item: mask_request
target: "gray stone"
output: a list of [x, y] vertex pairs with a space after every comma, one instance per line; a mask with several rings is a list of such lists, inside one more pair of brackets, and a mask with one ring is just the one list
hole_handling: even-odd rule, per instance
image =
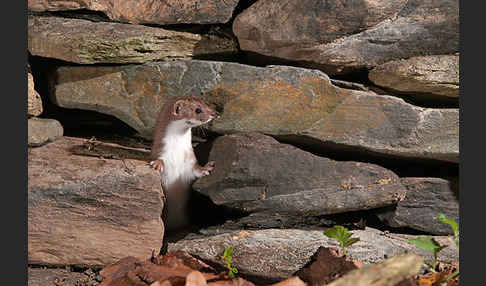
[[55, 11], [78, 10], [84, 9], [94, 11], [99, 11], [105, 13], [110, 19], [121, 22], [141, 24], [156, 24], [160, 25], [177, 24], [204, 24], [225, 23], [231, 19], [233, 11], [238, 3], [238, 0], [200, 0], [196, 1], [178, 0], [150, 1], [127, 0], [123, 1], [105, 0], [99, 0], [95, 1], [87, 0], [66, 0], [60, 1], [28, 0], [28, 9], [32, 11]]
[[207, 128], [221, 134], [241, 132], [257, 132], [277, 136], [281, 139], [318, 148], [336, 147], [342, 149], [398, 157], [430, 159], [459, 163], [459, 109], [434, 109], [417, 107], [395, 97], [336, 87], [330, 81], [328, 76], [319, 71], [285, 66], [255, 67], [233, 63], [191, 60], [187, 61], [149, 63], [141, 65], [93, 67], [59, 67], [51, 76], [51, 88], [50, 95], [53, 102], [62, 107], [93, 110], [114, 116], [128, 124], [147, 138], [151, 138], [153, 128], [158, 112], [167, 97], [189, 94], [205, 96], [222, 114], [221, 118], [214, 120]]
[[458, 99], [459, 95], [459, 55], [437, 55], [435, 56], [429, 56], [415, 57], [404, 60], [397, 60], [388, 62], [378, 66], [369, 72], [369, 79], [377, 85], [399, 93], [409, 94], [419, 98], [421, 97], [432, 96], [437, 100]]
[[260, 212], [283, 213], [299, 216], [314, 216], [375, 208], [395, 204], [404, 196], [406, 190], [401, 184], [398, 176], [392, 172], [377, 165], [355, 162], [340, 162], [317, 156], [290, 145], [280, 143], [271, 137], [256, 133], [237, 134], [218, 137], [214, 142], [208, 159], [215, 162], [216, 167], [210, 175], [199, 179], [193, 185], [193, 189], [210, 197], [214, 203], [246, 212]]
[[216, 33], [200, 34], [168, 30], [140, 25], [135, 25], [118, 23], [94, 22], [86, 20], [55, 17], [45, 17], [28, 15], [28, 49], [31, 54], [37, 56], [60, 59], [66, 61], [83, 64], [104, 63], [140, 63], [154, 61], [188, 60], [199, 56], [227, 56], [238, 52], [237, 44], [235, 39], [222, 33]]
[[398, 202], [397, 206], [378, 211], [378, 217], [387, 224], [393, 227], [407, 227], [423, 231], [434, 234], [445, 235], [453, 234], [453, 230], [449, 225], [441, 223], [437, 218], [440, 213], [444, 214], [447, 218], [452, 219], [459, 223], [459, 199], [458, 178], [453, 178], [448, 180], [437, 178], [402, 178], [401, 182], [408, 189], [404, 199]]
[[150, 258], [153, 250], [157, 254], [161, 248], [164, 229], [161, 217], [163, 205], [161, 184], [159, 175], [150, 168], [144, 159], [148, 152], [111, 143], [95, 142], [80, 138], [64, 137], [42, 147], [29, 149], [28, 157], [28, 264], [52, 265], [104, 266], [127, 256], [132, 256], [144, 259]]
[[[322, 231], [312, 230], [314, 231], [293, 229], [278, 230], [274, 229], [252, 231], [248, 230], [234, 231], [204, 236], [194, 236], [186, 238], [174, 243], [169, 243], [168, 250], [183, 250], [202, 259], [223, 266], [222, 254], [227, 247], [233, 247], [233, 264], [239, 271], [241, 275], [249, 275], [253, 277], [271, 279], [276, 281], [286, 279], [304, 266], [320, 246], [327, 247], [340, 247], [336, 240], [326, 237]], [[407, 240], [418, 236], [387, 233], [368, 227], [364, 230], [352, 230], [353, 237], [360, 237], [359, 241], [348, 248], [348, 257], [355, 259], [360, 259], [366, 264], [379, 263], [386, 259], [405, 252], [410, 252], [423, 256], [426, 262], [430, 263], [433, 258], [432, 254], [417, 248]], [[442, 245], [448, 245], [438, 255], [439, 261], [449, 262], [453, 260], [458, 260], [458, 252], [454, 244], [448, 237], [440, 236], [433, 237]]]
[[391, 60], [437, 54], [452, 54], [459, 51], [459, 0], [353, 0], [341, 1], [295, 0], [284, 1], [262, 0], [257, 2], [237, 16], [233, 24], [233, 30], [238, 39], [241, 49], [269, 57], [291, 61], [302, 66], [318, 68], [331, 75], [371, 68]]
[[55, 141], [63, 135], [63, 128], [59, 121], [54, 119], [32, 118], [28, 118], [28, 146], [32, 147], [36, 147], [41, 146], [49, 142]]

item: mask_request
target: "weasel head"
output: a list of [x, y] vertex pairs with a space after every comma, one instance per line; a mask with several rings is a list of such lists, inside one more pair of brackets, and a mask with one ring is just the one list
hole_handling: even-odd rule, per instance
[[178, 121], [182, 119], [186, 127], [190, 128], [202, 125], [210, 121], [218, 116], [216, 111], [205, 101], [203, 99], [192, 96], [185, 96], [173, 103], [172, 113], [173, 119]]

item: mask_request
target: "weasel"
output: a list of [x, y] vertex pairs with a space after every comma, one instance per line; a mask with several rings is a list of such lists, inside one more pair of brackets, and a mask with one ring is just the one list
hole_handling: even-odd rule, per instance
[[188, 203], [192, 189], [191, 185], [198, 178], [208, 175], [214, 169], [214, 161], [209, 162], [203, 167], [199, 166], [192, 147], [191, 137], [191, 128], [205, 124], [217, 117], [216, 111], [203, 99], [192, 96], [181, 96], [177, 97], [169, 98], [162, 107], [159, 113], [153, 132], [153, 140], [149, 164], [154, 169], [161, 173], [162, 185], [165, 196], [165, 201], [163, 217], [166, 230], [171, 231], [185, 227], [189, 225], [188, 208]]

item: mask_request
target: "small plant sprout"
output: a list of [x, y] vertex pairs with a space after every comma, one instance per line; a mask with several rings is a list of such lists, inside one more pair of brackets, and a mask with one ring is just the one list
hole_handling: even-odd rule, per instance
[[452, 229], [454, 234], [453, 239], [456, 245], [458, 250], [459, 250], [459, 225], [452, 219], [450, 219], [446, 218], [444, 214], [440, 214], [439, 213], [438, 218], [442, 223], [449, 225]]
[[419, 237], [411, 239], [408, 241], [414, 244], [419, 248], [433, 253], [434, 257], [433, 265], [430, 267], [435, 271], [437, 264], [437, 256], [440, 251], [446, 247], [447, 246], [441, 246], [434, 238], [430, 236], [425, 236], [427, 237]]
[[233, 251], [232, 247], [227, 247], [229, 248], [226, 248], [223, 254], [223, 258], [225, 262], [226, 266], [226, 267], [228, 270], [228, 275], [233, 278], [234, 278], [236, 273], [238, 273], [238, 272], [237, 268], [232, 266], [232, 261]]
[[324, 231], [324, 234], [328, 237], [333, 238], [337, 240], [341, 246], [343, 252], [343, 256], [346, 256], [347, 252], [347, 247], [348, 247], [357, 242], [361, 239], [357, 238], [350, 237], [354, 234], [350, 232], [349, 233], [348, 229], [342, 226], [337, 225]]
[[[452, 228], [453, 232], [453, 240], [455, 243], [457, 247], [458, 253], [459, 251], [459, 225], [452, 219], [450, 219], [446, 218], [444, 214], [438, 214], [438, 219], [443, 223], [448, 225]], [[449, 280], [454, 278], [459, 275], [459, 270], [456, 270], [456, 271], [452, 273], [447, 277], [446, 277], [445, 281], [449, 281]]]

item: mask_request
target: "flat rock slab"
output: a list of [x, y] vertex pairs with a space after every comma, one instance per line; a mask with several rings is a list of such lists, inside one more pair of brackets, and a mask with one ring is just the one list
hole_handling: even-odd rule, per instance
[[64, 131], [62, 126], [59, 121], [53, 119], [35, 118], [28, 118], [28, 147], [37, 147], [41, 146], [45, 144], [56, 140], [62, 136]]
[[[244, 230], [210, 235], [203, 237], [188, 237], [175, 243], [169, 243], [168, 251], [183, 250], [199, 258], [224, 266], [222, 256], [226, 247], [233, 247], [233, 266], [237, 268], [242, 275], [248, 275], [276, 280], [284, 280], [306, 265], [312, 256], [320, 246], [327, 247], [339, 247], [336, 240], [326, 237], [322, 231], [315, 231], [291, 229], [280, 230], [274, 229], [252, 231]], [[352, 231], [355, 237], [359, 237], [360, 241], [348, 248], [348, 257], [355, 259], [360, 259], [366, 264], [381, 262], [385, 259], [407, 251], [418, 254], [424, 257], [425, 261], [430, 262], [433, 258], [431, 254], [417, 248], [407, 240], [417, 236], [386, 233], [370, 228], [364, 230], [356, 230]], [[435, 236], [436, 240], [441, 244], [449, 245], [439, 253], [438, 260], [447, 262], [458, 259], [458, 252], [453, 242], [447, 237]]]
[[160, 108], [167, 97], [189, 94], [202, 95], [209, 101], [215, 104], [222, 116], [207, 127], [213, 131], [222, 134], [241, 132], [258, 132], [276, 136], [298, 143], [318, 148], [327, 147], [350, 148], [356, 151], [399, 157], [432, 159], [459, 163], [459, 109], [434, 109], [417, 107], [395, 97], [336, 87], [330, 81], [328, 76], [320, 71], [284, 66], [255, 67], [233, 63], [191, 60], [185, 61], [150, 63], [141, 65], [90, 67], [60, 67], [51, 74], [50, 95], [53, 102], [62, 107], [93, 110], [114, 116], [128, 124], [147, 138], [151, 138], [152, 130]]
[[378, 66], [369, 72], [369, 79], [376, 85], [395, 91], [399, 93], [414, 94], [418, 97], [422, 94], [434, 96], [438, 99], [449, 99], [453, 98], [458, 99], [459, 95], [459, 55], [437, 55], [433, 56], [427, 56], [415, 57], [404, 60], [397, 60], [388, 62]]
[[193, 184], [193, 189], [209, 196], [215, 204], [227, 206], [245, 212], [263, 212], [284, 213], [302, 216], [314, 216], [375, 208], [395, 204], [404, 196], [406, 189], [401, 185], [399, 177], [391, 171], [376, 165], [356, 162], [340, 162], [317, 156], [290, 145], [280, 143], [271, 137], [256, 133], [237, 134], [218, 137], [214, 142], [209, 157], [209, 161], [215, 161], [216, 167], [210, 175], [200, 179]]
[[190, 0], [141, 1], [133, 0], [125, 1], [103, 0], [94, 1], [88, 0], [75, 0], [57, 1], [35, 0], [28, 0], [28, 9], [32, 11], [59, 11], [84, 9], [94, 11], [100, 11], [106, 14], [110, 19], [121, 22], [144, 24], [157, 24], [161, 25], [174, 24], [204, 24], [225, 23], [231, 19], [233, 11], [238, 3], [238, 0]]
[[128, 255], [145, 259], [150, 257], [153, 250], [157, 254], [161, 247], [164, 230], [161, 218], [163, 204], [160, 177], [150, 169], [143, 157], [145, 153], [140, 150], [132, 148], [125, 148], [120, 145], [89, 141], [79, 138], [64, 137], [42, 147], [30, 149], [28, 156], [28, 264], [53, 265], [102, 266], [112, 263]]
[[28, 71], [28, 102], [27, 115], [32, 116], [37, 116], [41, 114], [43, 110], [42, 102], [41, 98], [39, 94], [34, 88], [34, 82], [32, 74]]
[[459, 0], [453, 0], [352, 0], [342, 1], [296, 0], [280, 1], [262, 0], [257, 2], [237, 16], [233, 24], [233, 30], [238, 39], [241, 49], [269, 57], [293, 61], [305, 66], [318, 68], [329, 74], [340, 74], [359, 69], [368, 69], [391, 60], [406, 58], [428, 54], [453, 54], [459, 50]]
[[58, 285], [67, 286], [90, 285], [95, 285], [99, 282], [95, 279], [91, 278], [83, 273], [77, 272], [72, 272], [68, 270], [64, 269], [48, 268], [45, 269], [41, 268], [28, 268], [28, 286], [37, 286]]
[[106, 63], [141, 63], [161, 60], [165, 61], [190, 59], [199, 56], [235, 54], [238, 50], [236, 40], [228, 36], [213, 33], [204, 35], [192, 33], [166, 30], [161, 28], [118, 23], [94, 22], [86, 20], [55, 17], [36, 16], [28, 15], [28, 48], [30, 53], [37, 56], [60, 59], [66, 61], [83, 64]]
[[423, 231], [434, 234], [447, 235], [452, 235], [453, 231], [449, 225], [441, 223], [437, 218], [440, 213], [444, 214], [447, 218], [452, 219], [459, 223], [459, 199], [458, 178], [453, 178], [449, 180], [438, 178], [402, 178], [401, 182], [407, 189], [405, 198], [399, 202], [396, 206], [382, 210], [378, 213], [378, 217], [387, 224], [393, 227], [407, 227]]

